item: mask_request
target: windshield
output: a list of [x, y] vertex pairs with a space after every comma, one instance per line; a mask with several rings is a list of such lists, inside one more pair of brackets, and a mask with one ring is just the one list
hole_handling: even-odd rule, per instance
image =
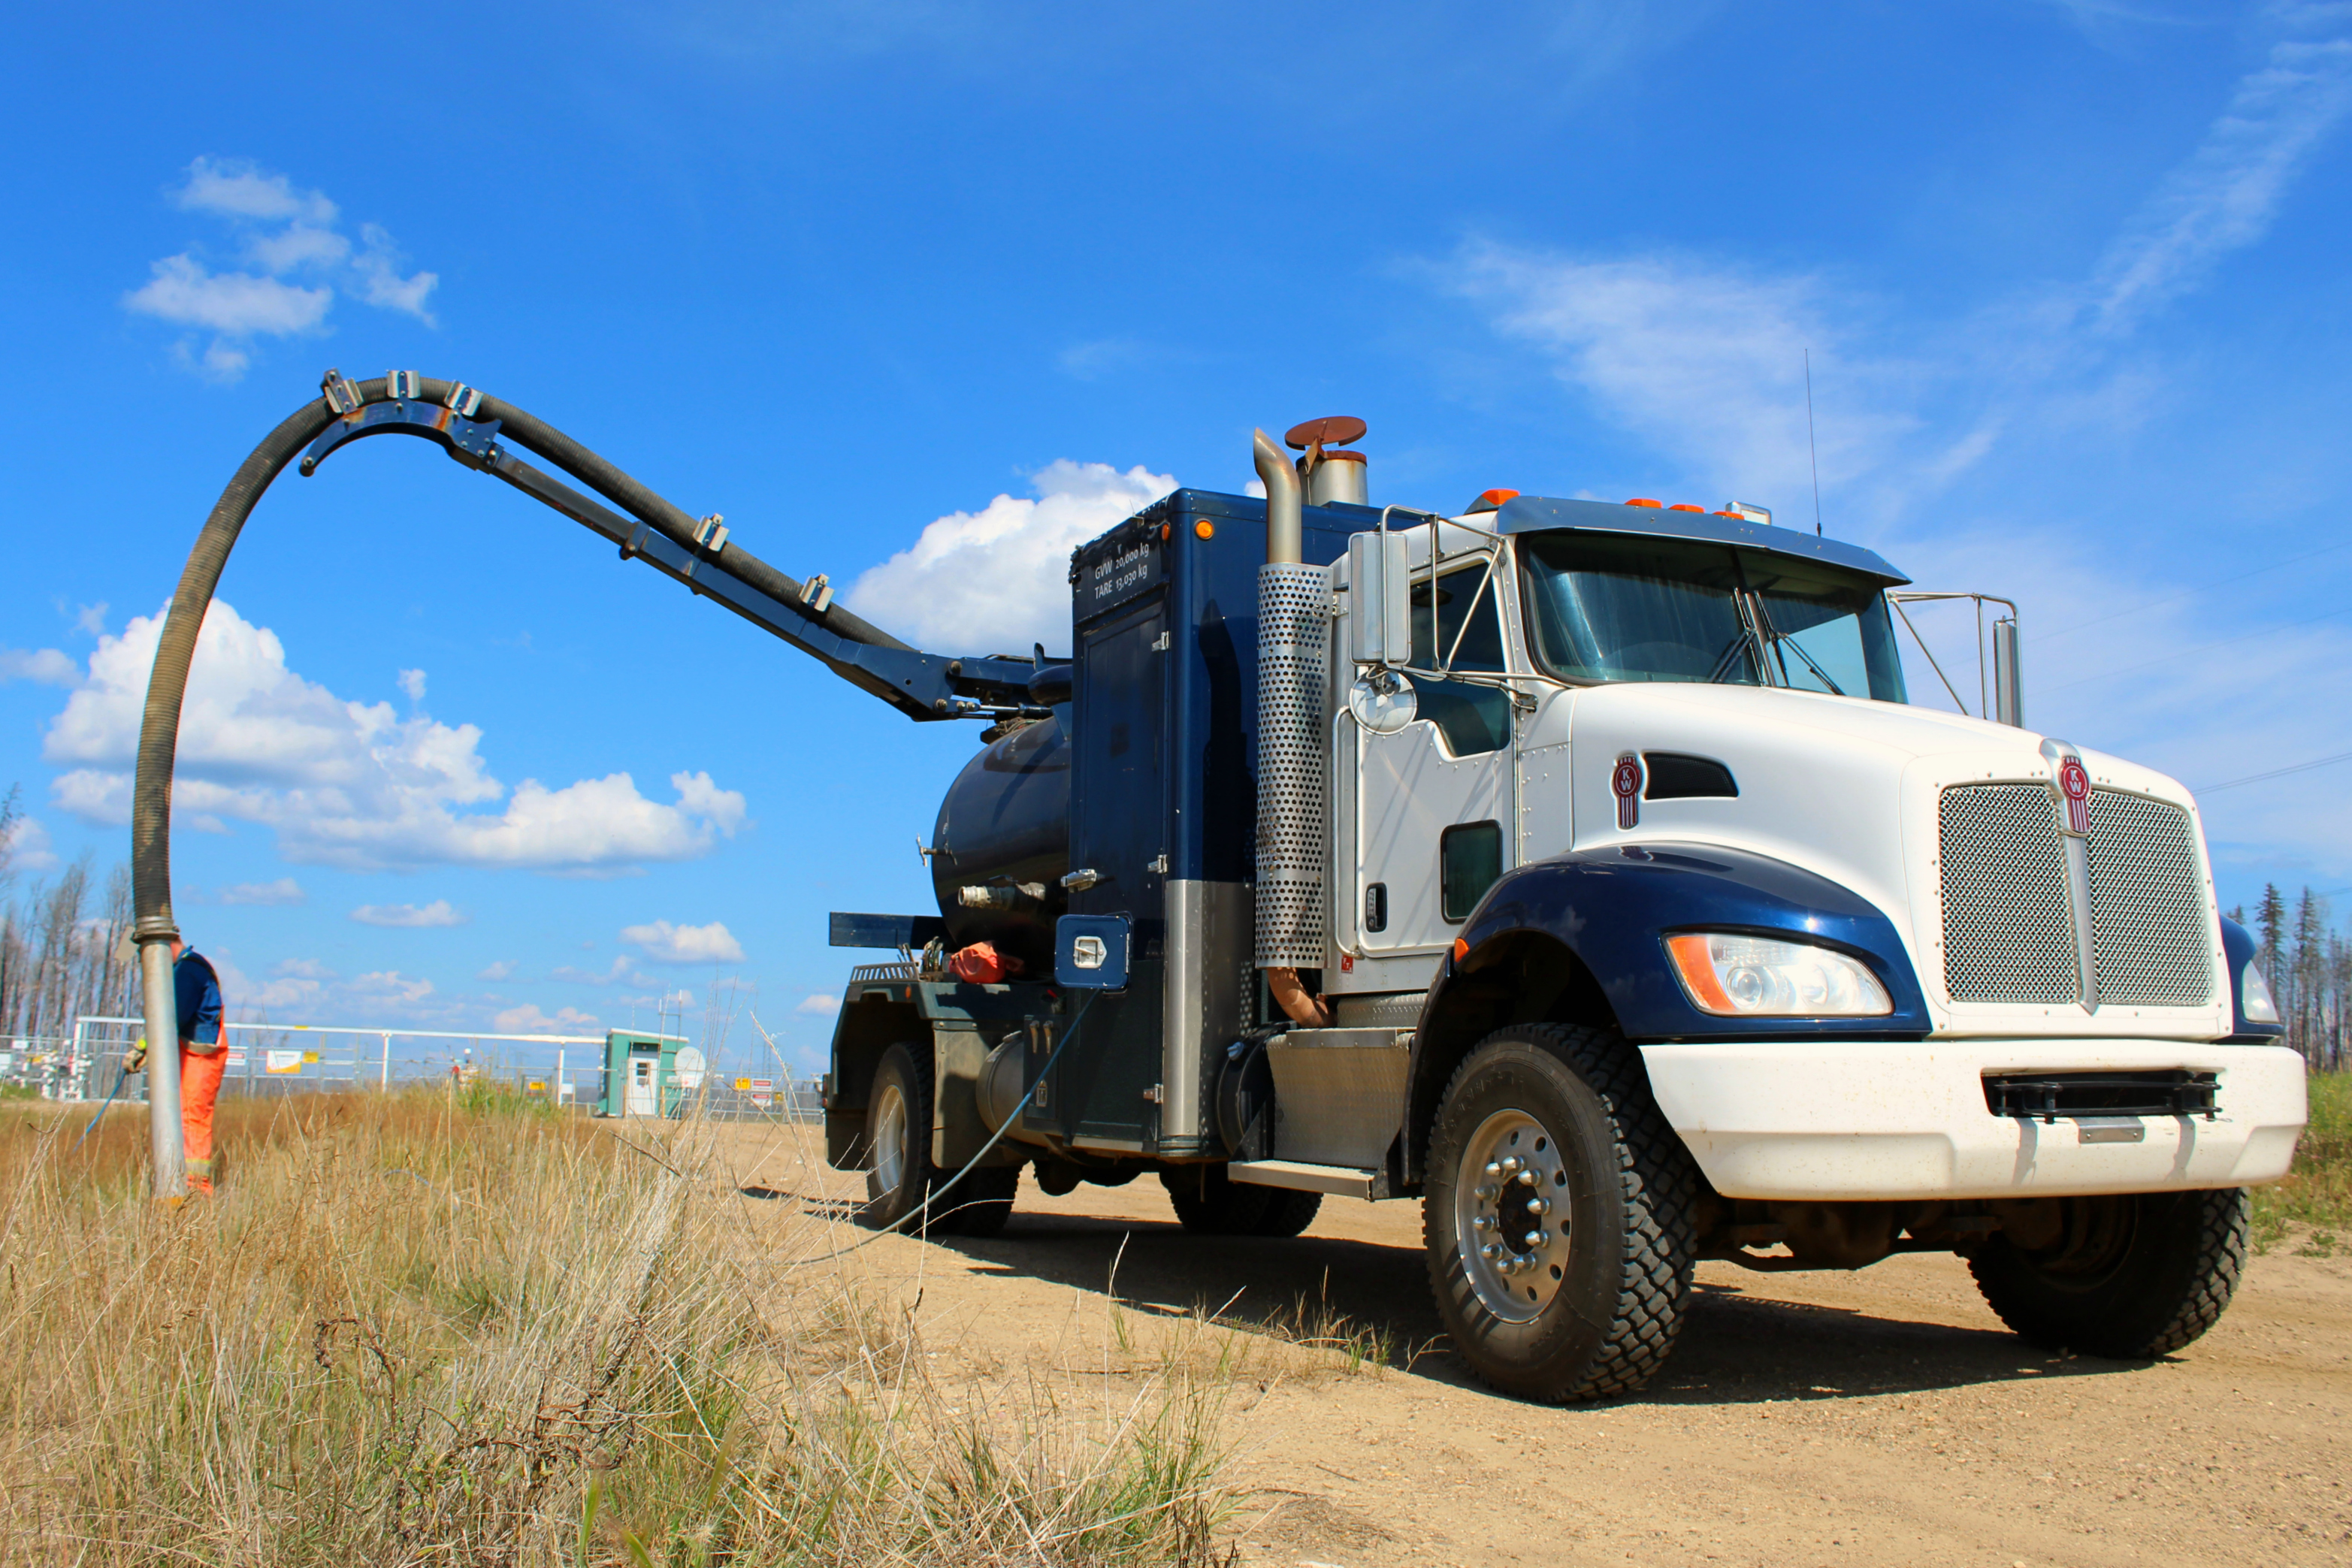
[[1520, 536], [1524, 589], [1533, 653], [1539, 666], [1561, 679], [1579, 682], [1678, 682], [1771, 685], [1897, 702], [1906, 700], [1890, 618], [1878, 585], [1824, 568], [1758, 551], [1697, 541], [1560, 532]]

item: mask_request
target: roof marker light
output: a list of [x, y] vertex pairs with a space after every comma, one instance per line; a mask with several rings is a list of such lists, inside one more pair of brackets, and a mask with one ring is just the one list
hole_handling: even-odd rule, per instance
[[1504, 505], [1522, 494], [1514, 489], [1497, 487], [1486, 489], [1479, 494], [1461, 515], [1467, 516], [1497, 511]]
[[1661, 508], [1664, 504], [1654, 498], [1633, 498], [1628, 500], [1625, 505], [1632, 507], [1653, 508]]
[[1672, 505], [1665, 508], [1681, 512], [1703, 513], [1705, 508], [1697, 505], [1678, 503]]

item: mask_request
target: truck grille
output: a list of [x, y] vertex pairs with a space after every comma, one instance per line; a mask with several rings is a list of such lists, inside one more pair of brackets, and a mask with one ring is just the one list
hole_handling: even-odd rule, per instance
[[[1954, 1001], [2056, 1004], [2081, 1000], [2074, 930], [2068, 905], [2064, 854], [2050, 789], [2039, 782], [1959, 786], [1944, 790], [1940, 804], [1941, 877], [1944, 902], [1946, 989]], [[2212, 999], [2210, 922], [2193, 828], [2185, 810], [2142, 796], [2095, 790], [2087, 847], [2095, 970], [2101, 1004], [2201, 1007]]]

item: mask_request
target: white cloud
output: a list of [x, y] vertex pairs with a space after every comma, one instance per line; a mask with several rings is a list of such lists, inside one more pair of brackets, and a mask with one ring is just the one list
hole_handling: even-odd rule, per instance
[[283, 877], [266, 883], [239, 883], [222, 890], [217, 902], [225, 905], [299, 905], [307, 903], [307, 894], [292, 877]]
[[572, 966], [560, 966], [551, 971], [550, 977], [557, 980], [593, 985], [604, 985], [632, 977], [634, 960], [628, 954], [616, 955], [612, 963], [604, 971], [583, 970]]
[[1025, 653], [1037, 642], [1054, 652], [1066, 651], [1070, 635], [1069, 557], [1072, 550], [1176, 487], [1174, 478], [1137, 466], [1122, 473], [1109, 465], [1057, 460], [1034, 476], [1034, 501], [1002, 494], [978, 513], [956, 512], [928, 524], [915, 544], [860, 575], [842, 597], [849, 608], [924, 648], [956, 653]]
[[437, 900], [422, 906], [405, 904], [386, 905], [366, 904], [354, 908], [349, 917], [361, 924], [383, 927], [405, 928], [439, 928], [458, 926], [468, 923], [469, 917], [456, 909], [446, 900]]
[[341, 210], [320, 193], [296, 189], [288, 178], [246, 162], [197, 158], [173, 197], [182, 209], [226, 223], [247, 271], [213, 266], [200, 245], [152, 263], [150, 281], [121, 298], [126, 309], [211, 335], [200, 351], [193, 335], [172, 345], [173, 359], [193, 372], [219, 382], [236, 382], [249, 365], [256, 339], [299, 337], [323, 329], [340, 285], [370, 306], [404, 312], [434, 326], [426, 302], [438, 282], [437, 274], [422, 270], [403, 275], [401, 255], [388, 232], [373, 223], [361, 225], [361, 249], [337, 229]]
[[336, 205], [317, 191], [297, 192], [284, 174], [267, 173], [246, 160], [215, 160], [200, 155], [190, 163], [185, 183], [174, 194], [177, 204], [184, 209], [243, 219], [285, 221], [317, 226], [333, 225], [339, 214]]
[[412, 703], [423, 703], [426, 688], [426, 673], [421, 669], [401, 669], [395, 683]]
[[278, 977], [289, 977], [324, 980], [335, 978], [335, 971], [317, 959], [285, 959], [271, 967], [272, 975]]
[[619, 939], [640, 949], [652, 961], [668, 963], [740, 962], [745, 957], [740, 945], [722, 923], [715, 922], [701, 926], [675, 925], [664, 919], [623, 928]]
[[77, 629], [93, 637], [103, 635], [105, 629], [105, 619], [109, 607], [108, 602], [102, 601], [93, 604], [78, 606], [74, 620]]
[[[2093, 282], [2091, 308], [2099, 325], [2111, 329], [2128, 327], [2146, 312], [2200, 283], [2223, 256], [2258, 242], [2268, 230], [2289, 185], [2326, 133], [2352, 109], [2352, 38], [2288, 39], [2274, 42], [2263, 68], [2241, 78], [2227, 110], [2212, 123], [2193, 154], [2169, 174], [2108, 251]], [[2315, 20], [2343, 7], [2309, 7]], [[2292, 21], [2297, 7], [2273, 13]]]
[[311, 331], [323, 320], [334, 298], [331, 288], [294, 286], [274, 277], [241, 273], [215, 274], [184, 252], [152, 263], [151, 282], [125, 295], [123, 302], [128, 309], [177, 324], [202, 328], [233, 340], [259, 335], [289, 336]]
[[46, 827], [36, 819], [19, 816], [9, 824], [4, 843], [0, 843], [0, 864], [13, 870], [40, 872], [56, 869], [62, 862], [54, 851], [52, 838]]
[[0, 685], [16, 679], [68, 687], [79, 685], [82, 678], [82, 668], [75, 659], [56, 648], [26, 651], [0, 648]]
[[839, 995], [811, 994], [797, 1004], [794, 1010], [799, 1013], [829, 1016], [838, 1012], [842, 998]]
[[492, 1019], [496, 1030], [507, 1033], [583, 1034], [598, 1030], [601, 1027], [596, 1017], [571, 1007], [562, 1007], [551, 1017], [535, 1004], [525, 1004], [499, 1011]]
[[[694, 859], [745, 824], [745, 799], [698, 772], [672, 774], [675, 804], [647, 800], [625, 772], [552, 789], [529, 779], [510, 790], [488, 774], [477, 727], [397, 716], [391, 704], [346, 701], [289, 670], [279, 638], [215, 600], [201, 632], [183, 716], [174, 788], [175, 810], [192, 823], [203, 815], [269, 826], [287, 860], [363, 870], [449, 864], [516, 867], [572, 873], [611, 874], [647, 862]], [[53, 801], [87, 821], [111, 825], [128, 821], [131, 777], [147, 678], [164, 617], [161, 611], [99, 641], [87, 684], [73, 693], [46, 735], [44, 757], [68, 769], [52, 784]], [[467, 810], [503, 800], [503, 810]]]
[[476, 979], [494, 983], [510, 978], [516, 971], [517, 966], [513, 960], [501, 959], [494, 961], [477, 973]]

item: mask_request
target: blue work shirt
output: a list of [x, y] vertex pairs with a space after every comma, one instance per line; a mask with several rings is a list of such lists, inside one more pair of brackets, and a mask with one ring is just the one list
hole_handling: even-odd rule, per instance
[[219, 1040], [224, 1002], [216, 974], [207, 960], [190, 948], [174, 963], [173, 977], [180, 1040], [199, 1045], [216, 1045]]

